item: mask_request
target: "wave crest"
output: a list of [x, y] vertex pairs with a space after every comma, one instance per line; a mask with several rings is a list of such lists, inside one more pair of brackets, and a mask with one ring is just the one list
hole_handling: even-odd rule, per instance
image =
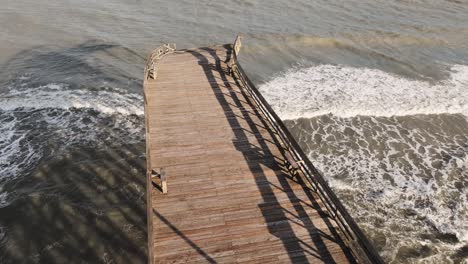
[[5, 186], [33, 171], [43, 158], [75, 146], [87, 146], [91, 145], [97, 147], [113, 142], [121, 142], [127, 144], [142, 142], [144, 138], [143, 105], [142, 95], [133, 94], [121, 89], [111, 88], [89, 89], [71, 89], [67, 84], [48, 84], [48, 85], [32, 88], [21, 87], [9, 90], [7, 94], [0, 98], [0, 162], [0, 208], [7, 206], [20, 195], [6, 190]]
[[67, 84], [50, 84], [33, 88], [19, 89], [10, 89], [7, 94], [0, 98], [0, 110], [9, 111], [21, 108], [44, 109], [48, 108], [63, 109], [78, 108], [76, 109], [85, 108], [93, 109], [101, 113], [112, 114], [116, 113], [127, 115], [134, 114], [139, 115], [143, 115], [143, 99], [141, 95], [130, 93], [122, 89], [104, 87], [97, 89], [71, 89]]
[[400, 116], [420, 114], [463, 114], [468, 116], [468, 65], [455, 65], [451, 67], [451, 74], [449, 79], [433, 84], [429, 82], [402, 78], [376, 69], [347, 67], [330, 65], [321, 65], [307, 68], [296, 68], [288, 71], [282, 75], [260, 85], [259, 89], [283, 119], [295, 119], [303, 117], [313, 117], [331, 113], [341, 117], [349, 117], [361, 115], [372, 116]]

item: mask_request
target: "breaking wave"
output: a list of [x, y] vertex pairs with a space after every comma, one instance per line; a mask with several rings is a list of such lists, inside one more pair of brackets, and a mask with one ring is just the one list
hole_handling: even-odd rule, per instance
[[315, 67], [293, 69], [259, 87], [262, 93], [283, 119], [317, 168], [323, 172], [330, 184], [358, 222], [375, 243], [387, 262], [410, 262], [411, 258], [417, 257], [421, 263], [458, 263], [463, 259], [468, 241], [468, 118], [468, 66], [452, 66], [450, 78], [435, 83], [407, 79], [374, 69], [322, 65]]
[[112, 114], [116, 113], [127, 115], [134, 114], [139, 115], [143, 115], [142, 102], [143, 100], [141, 95], [129, 93], [123, 89], [104, 87], [93, 89], [71, 89], [67, 84], [48, 84], [41, 87], [21, 89], [10, 89], [7, 94], [0, 98], [0, 110], [9, 111], [21, 108], [34, 109], [41, 109], [52, 108], [59, 109], [82, 108], [93, 109], [101, 113]]
[[468, 115], [468, 66], [462, 65], [456, 65], [451, 68], [451, 74], [449, 79], [435, 83], [424, 81], [406, 79], [375, 69], [346, 67], [329, 65], [323, 65], [314, 67], [293, 69], [259, 87], [261, 91], [283, 119], [294, 119], [302, 117], [313, 117], [331, 113], [341, 117], [349, 117], [361, 115], [374, 116], [397, 116], [421, 114], [438, 114], [443, 113]]
[[0, 99], [0, 162], [0, 208], [4, 207], [11, 203], [17, 194], [5, 192], [5, 185], [24, 175], [35, 168], [42, 158], [71, 146], [101, 145], [111, 141], [138, 142], [143, 140], [143, 100], [141, 95], [130, 93], [122, 89], [103, 87], [96, 89], [71, 89], [67, 84], [51, 84], [32, 88], [24, 87], [17, 89], [10, 88]]

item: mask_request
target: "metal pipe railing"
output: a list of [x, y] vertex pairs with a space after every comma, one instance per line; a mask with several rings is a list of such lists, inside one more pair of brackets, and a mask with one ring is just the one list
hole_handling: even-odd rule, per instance
[[299, 161], [301, 171], [305, 178], [311, 186], [313, 191], [316, 193], [340, 228], [346, 239], [350, 248], [359, 260], [366, 263], [385, 263], [367, 238], [330, 187], [322, 175], [315, 167], [290, 133], [282, 121], [277, 115], [259, 91], [247, 76], [245, 72], [239, 63], [237, 57], [239, 53], [241, 45], [241, 37], [238, 36], [233, 45], [233, 54], [231, 59], [228, 64], [231, 69], [229, 70], [241, 84], [253, 99], [283, 145], [283, 153], [289, 152], [293, 159]]

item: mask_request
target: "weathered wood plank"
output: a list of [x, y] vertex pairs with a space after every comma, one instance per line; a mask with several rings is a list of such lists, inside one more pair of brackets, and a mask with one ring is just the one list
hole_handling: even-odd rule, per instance
[[226, 62], [232, 52], [230, 46], [217, 46], [173, 53], [165, 56], [159, 61], [158, 78], [145, 81], [146, 112], [149, 160], [153, 167], [163, 167], [168, 177], [167, 184], [168, 193], [164, 195], [156, 188], [151, 188], [151, 221], [153, 229], [151, 244], [155, 263], [327, 263], [333, 261], [337, 263], [355, 262], [344, 245], [333, 221], [329, 218], [323, 205], [316, 196], [301, 183], [291, 177], [283, 166], [285, 158], [271, 127], [233, 77], [228, 74]]

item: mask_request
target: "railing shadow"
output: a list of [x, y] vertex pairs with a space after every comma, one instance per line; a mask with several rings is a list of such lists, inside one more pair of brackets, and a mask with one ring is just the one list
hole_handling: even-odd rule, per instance
[[[6, 235], [0, 239], [0, 264], [31, 263], [147, 263], [146, 230], [144, 140], [128, 139], [130, 132], [115, 132], [123, 129], [114, 125], [114, 116], [87, 109], [74, 109], [46, 109], [18, 110], [18, 115], [30, 117], [39, 112], [58, 113], [59, 117], [72, 116], [70, 126], [87, 118], [83, 123], [90, 131], [98, 135], [92, 139], [68, 144], [74, 137], [87, 138], [86, 131], [76, 127], [66, 127], [58, 129], [52, 124], [41, 126], [45, 121], [41, 120], [31, 123], [21, 123], [25, 120], [19, 117], [18, 128], [19, 137], [25, 135], [25, 140], [20, 144], [39, 146], [36, 150], [42, 157], [26, 171], [2, 185], [4, 191], [11, 192], [15, 198], [9, 205], [0, 208], [0, 226]], [[79, 89], [83, 86], [90, 89], [98, 89], [103, 82], [112, 87], [141, 89], [141, 81], [126, 70], [121, 60], [144, 61], [139, 55], [127, 49], [114, 45], [91, 41], [68, 48], [51, 50], [45, 46], [19, 53], [5, 64], [0, 66], [0, 81], [19, 89], [31, 88], [50, 83], [64, 83]], [[138, 139], [144, 135], [144, 123], [142, 117], [133, 115], [136, 130], [140, 129]], [[24, 73], [30, 77], [22, 80]]]
[[[22, 188], [37, 189], [10, 206], [1, 210], [1, 223], [6, 224], [8, 240], [0, 250], [0, 263], [80, 263], [84, 262], [146, 263], [146, 254], [145, 243], [146, 239], [144, 195], [145, 186], [143, 158], [140, 153], [144, 148], [143, 143], [136, 148], [132, 146], [116, 146], [105, 151], [83, 148], [71, 152], [64, 157], [43, 165], [29, 178], [22, 181]], [[135, 161], [128, 161], [128, 152], [137, 157]], [[38, 182], [43, 186], [38, 187]], [[121, 153], [124, 148], [125, 154]]]
[[198, 246], [189, 238], [181, 231], [162, 215], [154, 209], [153, 208], [153, 212], [156, 216], [159, 219], [173, 231], [179, 236], [194, 249], [199, 254], [209, 263], [217, 263], [217, 262]]
[[[268, 225], [269, 232], [280, 239], [292, 263], [293, 262], [308, 263], [307, 254], [327, 263], [334, 263], [333, 258], [324, 241], [330, 237], [318, 232], [303, 205], [297, 202], [298, 198], [291, 187], [289, 177], [282, 172], [281, 161], [277, 159], [268, 145], [272, 143], [279, 146], [272, 131], [249, 97], [244, 91], [240, 94], [233, 92], [234, 86], [229, 82], [226, 69], [222, 67], [220, 59], [215, 50], [210, 48], [202, 49], [209, 53], [212, 58], [208, 58], [203, 54], [195, 50], [189, 52], [198, 59], [208, 80], [220, 80], [209, 82], [213, 91], [221, 91], [220, 81], [226, 89], [230, 90], [229, 95], [222, 93], [215, 93], [216, 98], [223, 109], [226, 117], [235, 135], [237, 140], [234, 144], [237, 150], [243, 153], [250, 170], [255, 176], [255, 181], [264, 201], [259, 207], [262, 213], [266, 223], [282, 223], [279, 225]], [[314, 243], [315, 249], [309, 246], [299, 238], [295, 236], [289, 216], [281, 206], [273, 191], [272, 186], [263, 184], [269, 180], [261, 166], [265, 166], [272, 170], [277, 171], [276, 177], [291, 203], [295, 211], [294, 217], [303, 225], [307, 227], [310, 237]], [[308, 194], [311, 204], [306, 206], [311, 206], [318, 211], [321, 218], [325, 220], [333, 236], [333, 241], [341, 241], [339, 237], [313, 196]], [[255, 136], [255, 142], [246, 134], [250, 133], [260, 135], [259, 127], [266, 129], [270, 135], [271, 139], [260, 136]], [[245, 110], [245, 102], [252, 110], [246, 111], [241, 111], [241, 116], [232, 117], [232, 113], [235, 108]], [[341, 242], [340, 246], [351, 263], [354, 260], [345, 245]], [[249, 130], [241, 129], [240, 119], [247, 123]], [[231, 46], [227, 44], [226, 49], [228, 60], [231, 52]], [[261, 148], [255, 148], [252, 144], [248, 145], [239, 142], [257, 143]], [[262, 120], [261, 126], [255, 122], [253, 118]], [[228, 102], [227, 97], [235, 102], [233, 104]], [[214, 75], [219, 74], [220, 78]], [[215, 63], [210, 63], [214, 59]], [[303, 190], [307, 192], [307, 188]]]

